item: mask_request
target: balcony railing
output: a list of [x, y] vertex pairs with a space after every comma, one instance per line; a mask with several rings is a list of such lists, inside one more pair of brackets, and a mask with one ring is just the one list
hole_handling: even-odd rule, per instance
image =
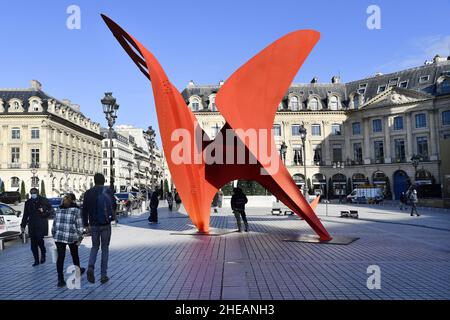
[[9, 163], [8, 166], [8, 168], [13, 168], [11, 169], [17, 168], [21, 168], [21, 164], [19, 163]]
[[40, 168], [40, 163], [31, 163], [30, 165], [29, 163], [29, 168]]

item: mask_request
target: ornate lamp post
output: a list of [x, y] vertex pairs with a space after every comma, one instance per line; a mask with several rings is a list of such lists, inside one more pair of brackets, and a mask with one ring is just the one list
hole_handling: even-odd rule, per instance
[[101, 101], [103, 109], [104, 114], [108, 124], [109, 130], [109, 134], [110, 156], [110, 187], [112, 192], [115, 193], [114, 186], [114, 182], [113, 159], [113, 129], [112, 129], [115, 123], [119, 106], [116, 102], [116, 99], [113, 97], [111, 92], [106, 92], [104, 97]]
[[146, 202], [147, 204], [149, 200], [148, 197], [148, 176], [149, 168], [147, 167], [145, 167], [145, 171], [146, 183], [146, 190], [145, 188], [146, 196]]
[[299, 129], [299, 134], [302, 141], [303, 166], [304, 168], [304, 187], [303, 194], [306, 195], [307, 191], [307, 187], [306, 164], [306, 156], [305, 149], [307, 131], [305, 127], [302, 124]]
[[285, 142], [283, 141], [280, 147], [281, 158], [282, 158], [284, 165], [286, 162], [286, 158], [287, 148], [288, 148]]
[[37, 188], [39, 187], [37, 186], [36, 185], [36, 178], [37, 170], [35, 164], [32, 164], [31, 167], [31, 172], [33, 176], [32, 177], [32, 187]]
[[147, 136], [147, 142], [149, 147], [150, 155], [151, 176], [150, 186], [153, 191], [153, 185], [154, 165], [154, 149], [156, 144], [155, 139], [156, 134], [152, 126], [149, 126], [147, 130], [145, 132]]
[[67, 194], [68, 190], [68, 182], [69, 172], [66, 168], [64, 171], [65, 179], [65, 191]]
[[136, 161], [138, 172], [138, 186], [139, 194], [139, 198], [141, 198], [141, 189], [140, 174], [140, 169], [141, 161], [139, 160]]
[[411, 158], [411, 162], [414, 168], [414, 180], [416, 183], [417, 168], [420, 162], [421, 158], [419, 155], [413, 155]]

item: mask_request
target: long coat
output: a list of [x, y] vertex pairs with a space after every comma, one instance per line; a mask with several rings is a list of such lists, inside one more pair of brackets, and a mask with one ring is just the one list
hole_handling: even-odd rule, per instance
[[[25, 202], [23, 218], [22, 217], [21, 227], [24, 228], [28, 223], [28, 232], [30, 237], [44, 237], [48, 235], [48, 219], [53, 213], [53, 209], [49, 201], [43, 197], [39, 196], [35, 199], [30, 199]], [[44, 211], [41, 214], [40, 208]]]

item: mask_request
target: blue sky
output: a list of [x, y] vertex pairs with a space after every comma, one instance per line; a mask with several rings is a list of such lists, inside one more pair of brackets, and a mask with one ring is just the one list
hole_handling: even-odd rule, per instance
[[[450, 55], [450, 25], [448, 21], [450, 1], [366, 1], [362, 0], [320, 1], [257, 0], [223, 1], [98, 1], [90, 0], [0, 1], [0, 32], [2, 41], [0, 55], [0, 88], [28, 87], [31, 79], [42, 81], [44, 91], [60, 99], [67, 98], [81, 105], [82, 113], [105, 126], [100, 101], [105, 91], [112, 91], [120, 105], [118, 123], [146, 127], [150, 124], [157, 126], [150, 85], [126, 55], [100, 18], [100, 13], [105, 13], [144, 44], [160, 61], [174, 85], [181, 91], [191, 79], [200, 84], [217, 83], [231, 75], [239, 66], [276, 39], [291, 31], [299, 29], [314, 29], [321, 32], [321, 39], [296, 77], [295, 82], [308, 82], [316, 75], [320, 82], [329, 82], [333, 75], [340, 74], [342, 81], [351, 81], [371, 75], [378, 71], [385, 73], [421, 64], [435, 54]], [[381, 30], [370, 30], [366, 27], [367, 7], [373, 3], [381, 8]], [[66, 27], [67, 7], [73, 4], [81, 8], [81, 30], [70, 30]]]

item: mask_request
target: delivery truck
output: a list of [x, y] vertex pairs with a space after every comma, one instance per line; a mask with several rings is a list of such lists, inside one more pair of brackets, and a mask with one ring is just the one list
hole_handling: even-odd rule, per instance
[[356, 203], [378, 203], [382, 202], [384, 198], [383, 193], [383, 189], [379, 187], [358, 187], [353, 190], [347, 197], [347, 202]]

